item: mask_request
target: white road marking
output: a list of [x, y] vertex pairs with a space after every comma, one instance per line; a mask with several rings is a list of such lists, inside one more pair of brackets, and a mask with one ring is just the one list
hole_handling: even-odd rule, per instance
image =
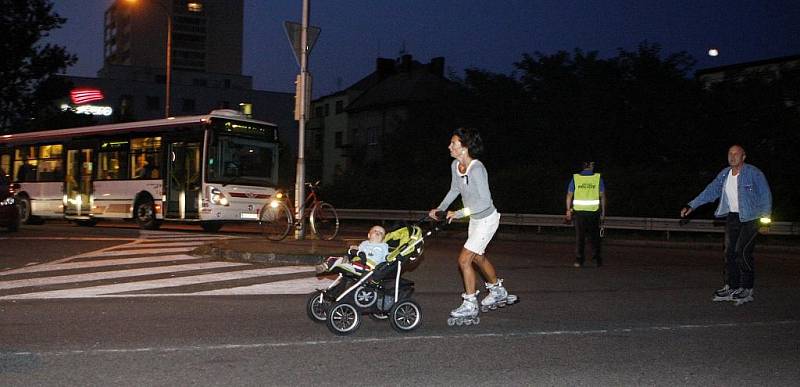
[[189, 252], [195, 249], [195, 247], [173, 248], [153, 248], [117, 250], [108, 250], [86, 253], [71, 257], [73, 259], [79, 258], [100, 257], [122, 256], [131, 255], [156, 254]]
[[124, 245], [128, 248], [134, 249], [137, 248], [145, 248], [154, 246], [163, 247], [187, 247], [192, 246], [196, 247], [207, 243], [206, 241], [184, 240], [186, 241], [164, 242], [159, 242], [145, 241], [137, 242], [132, 244]]
[[102, 260], [70, 262], [54, 264], [40, 265], [28, 267], [2, 272], [0, 272], [0, 276], [15, 274], [63, 270], [67, 270], [109, 266], [114, 266], [147, 263], [153, 263], [188, 260], [195, 260], [199, 259], [198, 257], [184, 254], [171, 255], [154, 256], [134, 258]]
[[221, 262], [208, 262], [202, 263], [180, 265], [160, 266], [148, 268], [98, 272], [80, 274], [48, 277], [5, 281], [0, 282], [0, 289], [10, 289], [22, 287], [41, 286], [63, 284], [97, 280], [112, 279], [139, 276], [198, 270], [203, 270], [230, 267], [245, 266], [249, 264], [243, 263]]
[[308, 294], [320, 289], [327, 288], [333, 281], [328, 279], [313, 277], [305, 278], [251, 285], [247, 286], [225, 289], [219, 289], [192, 293], [192, 295], [202, 295], [200, 296], [212, 295], [216, 296], [223, 295], [257, 295], [280, 294]]
[[[306, 266], [286, 266], [280, 267], [198, 275], [193, 276], [144, 281], [70, 289], [31, 293], [5, 296], [0, 299], [34, 299], [103, 297], [115, 296], [114, 293], [130, 292], [177, 286], [193, 285], [211, 282], [231, 280], [307, 272], [314, 271], [314, 267]], [[148, 296], [147, 297], [170, 295], [175, 296], [185, 296], [193, 294], [176, 293], [172, 294], [118, 295], [124, 297]]]
[[[105, 354], [119, 354], [144, 353], [149, 355], [161, 353], [220, 351], [272, 348], [330, 346], [339, 346], [343, 344], [352, 344], [393, 343], [407, 341], [419, 341], [450, 340], [459, 339], [464, 340], [510, 338], [522, 339], [529, 338], [538, 339], [549, 336], [585, 336], [616, 335], [632, 333], [678, 333], [690, 330], [734, 328], [752, 328], [761, 327], [770, 328], [800, 324], [799, 320], [782, 320], [780, 321], [766, 321], [742, 323], [693, 324], [587, 330], [531, 331], [523, 331], [500, 333], [462, 333], [438, 335], [395, 335], [367, 338], [350, 337], [326, 340], [281, 341], [247, 344], [226, 344], [195, 346], [178, 346], [123, 348], [89, 349], [85, 350], [28, 351], [12, 352], [4, 353], [8, 357], [21, 357], [38, 356], [45, 357], [98, 355]], [[457, 328], [452, 328], [454, 332], [458, 332]]]
[[[250, 263], [238, 263], [217, 261], [179, 264], [180, 261], [199, 260], [204, 258], [185, 254], [200, 246], [217, 240], [234, 239], [239, 237], [156, 231], [141, 231], [138, 239], [118, 239], [129, 242], [41, 264], [0, 272], [0, 277], [18, 274], [39, 273], [37, 278], [0, 281], [0, 290], [10, 290], [27, 287], [39, 287], [72, 284], [73, 289], [51, 290], [43, 289], [29, 293], [0, 296], [0, 299], [38, 299], [61, 298], [119, 297], [202, 296], [277, 294], [305, 294], [328, 286], [332, 281], [312, 276], [276, 282], [271, 276], [314, 272], [313, 266], [295, 266], [264, 268]], [[171, 293], [168, 288], [259, 277], [265, 277], [264, 283], [227, 288], [200, 291], [192, 293]], [[204, 274], [139, 281], [137, 277], [185, 272], [193, 270], [204, 270]], [[79, 287], [80, 283], [101, 280], [114, 280], [115, 284]], [[176, 264], [129, 269], [117, 266], [132, 265], [161, 264], [172, 261]], [[212, 271], [237, 267], [241, 270], [216, 273]], [[119, 294], [147, 290], [154, 292], [149, 294]], [[71, 270], [63, 275], [47, 272]], [[92, 271], [98, 268], [113, 269], [102, 271]], [[159, 292], [158, 288], [166, 288]]]

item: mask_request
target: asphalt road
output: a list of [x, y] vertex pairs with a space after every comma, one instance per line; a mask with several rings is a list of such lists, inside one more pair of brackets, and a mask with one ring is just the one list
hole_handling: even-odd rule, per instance
[[[310, 321], [305, 314], [306, 295], [280, 294], [252, 296], [172, 296], [23, 300], [0, 300], [0, 379], [3, 385], [496, 385], [798, 385], [800, 378], [800, 280], [800, 253], [756, 249], [757, 272], [755, 301], [741, 306], [711, 302], [711, 292], [721, 284], [721, 252], [718, 246], [699, 245], [693, 249], [671, 248], [661, 243], [651, 246], [608, 245], [604, 268], [572, 269], [572, 246], [568, 243], [495, 241], [488, 251], [508, 289], [520, 297], [520, 304], [482, 315], [480, 326], [447, 327], [446, 314], [460, 302], [461, 285], [454, 260], [461, 241], [441, 238], [428, 241], [422, 263], [405, 277], [416, 281], [416, 299], [423, 308], [423, 326], [407, 335], [394, 332], [387, 323], [365, 320], [353, 336], [337, 337], [324, 326]], [[123, 243], [111, 240], [41, 240], [36, 241], [40, 262]], [[138, 230], [106, 227], [80, 230], [84, 237], [136, 238]], [[40, 236], [69, 234], [70, 225], [44, 225], [35, 230]], [[5, 252], [14, 255], [22, 244], [11, 237], [2, 240]], [[32, 226], [25, 226], [18, 236], [30, 235]]]

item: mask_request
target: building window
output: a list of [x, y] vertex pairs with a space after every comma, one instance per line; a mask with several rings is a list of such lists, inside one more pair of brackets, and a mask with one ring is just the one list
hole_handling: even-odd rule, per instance
[[367, 129], [367, 145], [369, 145], [373, 146], [378, 144], [378, 128], [376, 127], [372, 127]]
[[316, 106], [314, 109], [314, 118], [319, 118], [323, 117], [323, 107], [321, 106]]
[[146, 106], [148, 110], [160, 110], [161, 106], [160, 98], [157, 96], [147, 96], [146, 99]]
[[341, 114], [343, 111], [343, 101], [341, 100], [339, 100], [335, 102], [335, 114]]
[[316, 134], [314, 137], [315, 148], [318, 150], [322, 150], [323, 144], [323, 136], [320, 134]]
[[182, 102], [182, 111], [185, 112], [194, 112], [195, 110], [195, 100], [193, 99], [183, 99]]
[[324, 106], [324, 114], [325, 116], [329, 116], [330, 112], [330, 105], [326, 103]]
[[223, 83], [223, 87], [226, 88], [231, 88], [231, 80], [229, 79], [224, 79]]
[[342, 147], [343, 145], [343, 132], [339, 131], [340, 132], [335, 132], [335, 146], [338, 147]]
[[207, 80], [205, 79], [199, 79], [195, 78], [191, 81], [193, 82], [193, 86], [206, 87], [207, 85]]

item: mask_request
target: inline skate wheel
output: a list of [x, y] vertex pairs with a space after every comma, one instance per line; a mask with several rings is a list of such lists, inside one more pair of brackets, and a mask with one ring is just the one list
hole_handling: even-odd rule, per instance
[[453, 326], [455, 323], [455, 319], [451, 317], [449, 318], [448, 318], [447, 322], [448, 326]]

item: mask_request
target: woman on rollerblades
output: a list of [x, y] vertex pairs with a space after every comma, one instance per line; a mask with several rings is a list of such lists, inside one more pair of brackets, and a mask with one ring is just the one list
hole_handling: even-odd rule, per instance
[[[465, 291], [462, 295], [463, 301], [459, 307], [451, 311], [448, 325], [477, 324], [481, 321], [478, 316], [479, 308], [484, 312], [517, 301], [516, 296], [508, 294], [502, 283], [503, 279], [498, 279], [493, 265], [484, 255], [485, 249], [498, 228], [500, 216], [493, 204], [488, 182], [488, 173], [484, 165], [477, 158], [483, 153], [483, 144], [479, 132], [473, 128], [459, 128], [454, 131], [448, 148], [454, 160], [451, 165], [451, 187], [439, 206], [430, 210], [429, 216], [437, 220], [437, 212], [446, 210], [460, 194], [465, 207], [457, 211], [447, 211], [446, 216], [448, 221], [470, 216], [468, 238], [458, 257], [458, 262], [462, 277]], [[476, 277], [475, 265], [479, 270], [486, 281], [487, 295], [478, 305], [476, 285]]]

